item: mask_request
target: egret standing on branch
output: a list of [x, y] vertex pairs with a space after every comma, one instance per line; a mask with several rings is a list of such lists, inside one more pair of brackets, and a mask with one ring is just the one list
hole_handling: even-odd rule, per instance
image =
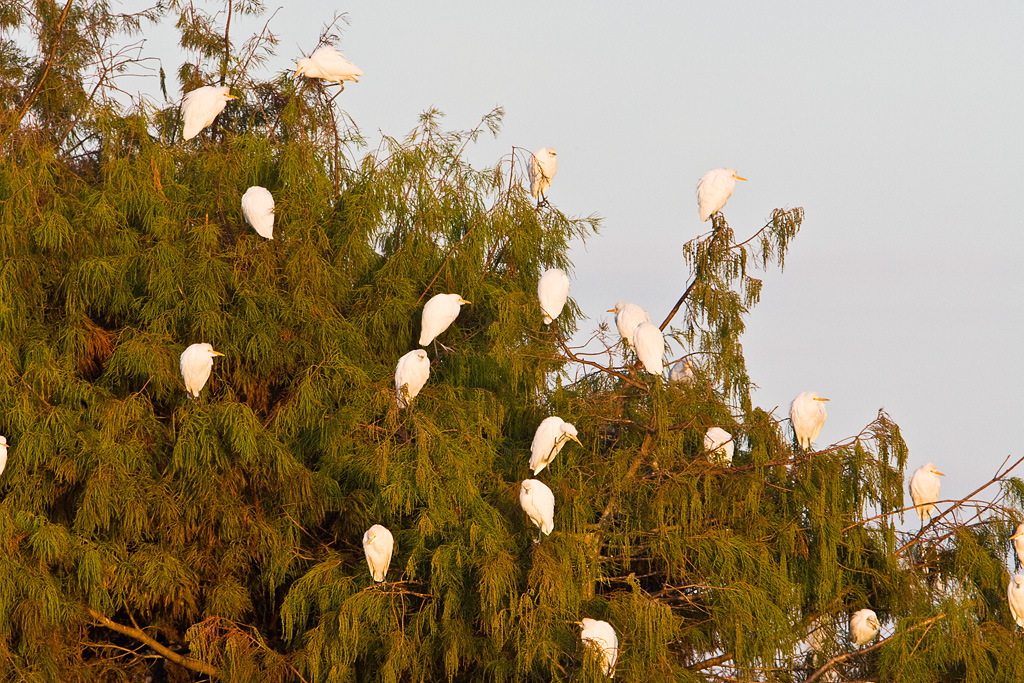
[[459, 294], [438, 294], [431, 298], [424, 306], [421, 317], [421, 334], [419, 340], [421, 347], [429, 344], [440, 334], [445, 331], [458, 316], [462, 305], [472, 303], [463, 299]]
[[938, 501], [941, 482], [938, 477], [945, 476], [942, 472], [938, 471], [935, 465], [929, 462], [917, 469], [910, 478], [909, 491], [922, 524], [931, 519], [937, 508], [934, 503]]
[[273, 239], [274, 212], [275, 204], [272, 194], [265, 188], [258, 186], [252, 186], [244, 193], [241, 200], [241, 207], [244, 219], [248, 222], [259, 235], [269, 240]]
[[1015, 533], [1010, 537], [1016, 556], [1018, 562], [1024, 564], [1024, 523], [1022, 523], [1017, 526]]
[[569, 280], [565, 272], [557, 268], [546, 270], [539, 280], [538, 285], [538, 297], [543, 315], [543, 324], [548, 325], [560, 315], [566, 303], [570, 286]]
[[224, 109], [228, 100], [238, 99], [228, 94], [229, 86], [204, 86], [188, 93], [184, 96], [181, 107], [183, 119], [183, 127], [182, 136], [184, 140], [189, 140], [198, 135], [200, 131], [212, 124], [215, 119]]
[[693, 371], [693, 365], [688, 358], [673, 365], [670, 371], [669, 379], [674, 382], [681, 383], [685, 385], [692, 386], [695, 382], [695, 375]]
[[528, 168], [531, 195], [540, 202], [541, 196], [546, 201], [545, 194], [557, 172], [557, 156], [554, 148], [544, 147], [539, 149], [531, 155]]
[[704, 448], [717, 457], [717, 461], [728, 465], [732, 463], [735, 443], [731, 434], [725, 430], [719, 427], [710, 427], [707, 431], [704, 438]]
[[530, 520], [538, 529], [538, 535], [535, 542], [540, 542], [541, 534], [550, 535], [553, 530], [554, 496], [552, 491], [543, 482], [533, 479], [527, 479], [522, 482], [520, 490], [520, 504]]
[[607, 312], [615, 313], [615, 323], [621, 338], [625, 340], [627, 347], [632, 347], [634, 342], [634, 332], [637, 326], [644, 322], [650, 322], [649, 316], [646, 310], [636, 304], [618, 301], [613, 309], [609, 309]]
[[1008, 588], [1007, 594], [1011, 615], [1018, 626], [1024, 627], [1024, 576], [1017, 574], [1011, 578]]
[[862, 647], [876, 637], [880, 629], [879, 621], [875, 612], [870, 609], [861, 609], [853, 614], [850, 619], [850, 638], [856, 647]]
[[793, 399], [790, 408], [790, 421], [798, 442], [805, 451], [809, 451], [821, 430], [827, 417], [827, 413], [823, 402], [830, 400], [826, 398], [820, 398], [816, 392], [803, 392]]
[[323, 46], [318, 49], [309, 57], [298, 60], [295, 76], [303, 75], [309, 78], [318, 78], [329, 82], [341, 84], [343, 89], [343, 81], [348, 80], [356, 82], [364, 75], [363, 71], [350, 62], [333, 46]]
[[573, 425], [556, 416], [551, 416], [542, 421], [538, 427], [532, 442], [531, 451], [530, 469], [536, 475], [549, 465], [567, 442], [570, 439], [583, 446], [577, 437], [578, 431]]
[[619, 652], [619, 644], [617, 636], [612, 626], [606, 621], [584, 618], [577, 624], [582, 627], [581, 640], [585, 645], [597, 651], [600, 658], [602, 668], [605, 676], [614, 677], [615, 666]]
[[5, 436], [0, 436], [0, 475], [5, 470], [8, 458], [8, 444]]
[[395, 386], [399, 408], [406, 408], [409, 404], [418, 394], [425, 384], [429, 376], [430, 362], [426, 352], [421, 349], [417, 349], [402, 356], [397, 363], [395, 375]]
[[374, 524], [364, 534], [362, 541], [366, 559], [374, 581], [381, 582], [385, 580], [392, 556], [394, 545], [394, 538], [390, 531], [380, 524]]
[[224, 354], [214, 351], [210, 343], [195, 343], [186, 348], [180, 358], [180, 368], [187, 393], [194, 398], [198, 399], [201, 391], [210, 377], [213, 365], [213, 358]]
[[736, 170], [729, 168], [721, 168], [708, 171], [699, 180], [697, 187], [697, 193], [700, 221], [705, 222], [714, 214], [722, 210], [733, 192], [737, 180], [747, 180], [736, 174]]
[[645, 369], [652, 374], [661, 376], [664, 368], [663, 359], [665, 349], [665, 345], [663, 333], [653, 322], [642, 322], [634, 328], [633, 339], [637, 355]]

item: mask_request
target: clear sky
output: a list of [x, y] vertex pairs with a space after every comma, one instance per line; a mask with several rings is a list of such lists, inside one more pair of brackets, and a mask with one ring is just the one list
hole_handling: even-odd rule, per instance
[[[759, 404], [785, 417], [792, 396], [810, 389], [831, 399], [819, 447], [857, 433], [883, 406], [902, 427], [910, 448], [909, 471], [930, 460], [947, 473], [942, 496], [965, 494], [988, 479], [1005, 456], [1016, 453], [1013, 431], [1023, 409], [1017, 386], [1024, 368], [1017, 347], [1022, 327], [1021, 220], [1022, 94], [1024, 3], [642, 2], [390, 3], [362, 0], [328, 8], [322, 2], [290, 2], [271, 25], [282, 39], [265, 75], [288, 69], [314, 48], [320, 27], [337, 8], [351, 21], [338, 47], [367, 74], [337, 99], [370, 139], [409, 132], [422, 111], [433, 106], [446, 113], [447, 127], [467, 129], [498, 104], [507, 111], [500, 138], [477, 145], [470, 159], [488, 166], [513, 147], [556, 147], [560, 164], [548, 199], [569, 215], [603, 215], [603, 234], [573, 248], [572, 296], [587, 316], [583, 332], [612, 317], [604, 311], [621, 299], [640, 303], [660, 322], [685, 287], [688, 275], [679, 247], [708, 227], [698, 221], [694, 187], [703, 171], [732, 166], [750, 182], [739, 184], [724, 213], [739, 238], [758, 230], [775, 207], [804, 206], [807, 216], [781, 275], [767, 275], [761, 303], [750, 317], [744, 346]], [[183, 57], [160, 31], [149, 31], [145, 54], [160, 57], [171, 76]], [[236, 23], [239, 44], [252, 24]]]

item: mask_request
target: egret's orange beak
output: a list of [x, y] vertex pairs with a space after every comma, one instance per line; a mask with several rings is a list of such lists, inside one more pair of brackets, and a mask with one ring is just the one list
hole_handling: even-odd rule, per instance
[[211, 354], [215, 356], [224, 356], [225, 354], [211, 350]]
[[820, 401], [828, 401], [831, 399], [825, 398], [819, 398], [821, 397], [813, 399], [813, 400]]
[[735, 180], [747, 181], [747, 179], [736, 175], [733, 176]]
[[607, 312], [615, 313], [617, 311], [614, 308], [612, 309], [608, 309]]
[[946, 476], [945, 474], [939, 471], [935, 470], [933, 470], [933, 473], [939, 476]]
[[297, 78], [302, 72], [302, 68], [301, 67], [297, 68], [297, 69], [293, 78]]
[[225, 94], [225, 99], [233, 100], [238, 99], [236, 96], [226, 95]]
[[465, 300], [461, 298], [459, 300], [460, 305], [461, 304], [470, 304], [473, 302]]
[[1023, 531], [1015, 533], [1013, 536], [1011, 536], [1009, 540], [1013, 540], [1024, 537], [1024, 531]]
[[570, 438], [582, 447], [582, 444], [576, 436], [574, 436], [570, 435]]

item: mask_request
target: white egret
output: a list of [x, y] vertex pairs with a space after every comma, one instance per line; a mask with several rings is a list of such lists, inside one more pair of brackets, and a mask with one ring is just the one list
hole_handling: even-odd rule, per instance
[[870, 609], [861, 609], [853, 614], [850, 619], [850, 638], [857, 648], [865, 645], [878, 635], [880, 628], [879, 620], [875, 612]]
[[697, 193], [700, 221], [705, 222], [715, 213], [723, 209], [734, 190], [736, 181], [747, 179], [737, 175], [735, 169], [728, 168], [712, 169], [706, 173], [698, 180]]
[[557, 268], [547, 269], [538, 281], [538, 297], [543, 315], [543, 324], [548, 325], [560, 315], [566, 303], [570, 286], [569, 280], [565, 272]]
[[557, 154], [553, 148], [543, 147], [532, 154], [529, 161], [528, 172], [530, 183], [531, 195], [536, 199], [543, 195], [550, 186], [557, 171]]
[[421, 347], [429, 344], [440, 334], [445, 331], [458, 316], [462, 305], [472, 303], [463, 299], [459, 294], [437, 294], [427, 301], [423, 309], [421, 317], [421, 334], [419, 340]]
[[181, 107], [183, 119], [183, 127], [182, 136], [185, 141], [197, 136], [201, 130], [212, 124], [215, 119], [224, 109], [228, 100], [238, 99], [228, 94], [229, 86], [204, 86], [189, 92], [184, 96]]
[[527, 479], [522, 482], [520, 490], [520, 504], [530, 520], [538, 529], [537, 543], [541, 538], [541, 534], [548, 535], [553, 531], [554, 497], [552, 491], [543, 482], [533, 479]]
[[830, 400], [826, 398], [820, 398], [816, 392], [803, 392], [793, 399], [790, 408], [790, 418], [792, 427], [799, 443], [802, 448], [809, 451], [811, 447], [821, 430], [827, 417], [827, 413], [823, 402]]
[[621, 338], [625, 340], [628, 346], [633, 347], [634, 332], [637, 326], [641, 323], [651, 321], [646, 310], [636, 304], [618, 301], [613, 309], [609, 309], [607, 312], [615, 313], [615, 322]]
[[303, 75], [309, 78], [319, 78], [326, 81], [340, 84], [347, 79], [356, 82], [364, 75], [363, 71], [350, 62], [333, 46], [324, 46], [319, 48], [309, 57], [298, 60], [295, 76]]
[[578, 624], [582, 628], [581, 639], [585, 645], [597, 651], [601, 659], [601, 663], [604, 674], [609, 677], [614, 677], [615, 666], [619, 652], [619, 643], [618, 638], [613, 628], [608, 622], [584, 617]]
[[202, 389], [208, 380], [213, 366], [213, 358], [224, 354], [214, 351], [210, 343], [195, 343], [186, 348], [180, 358], [180, 368], [187, 393], [194, 398], [199, 398]]
[[426, 352], [421, 349], [417, 349], [402, 356], [397, 363], [395, 375], [395, 386], [399, 408], [405, 408], [417, 396], [429, 377], [430, 362]]
[[259, 235], [269, 240], [273, 239], [274, 210], [275, 204], [272, 194], [265, 188], [258, 186], [252, 186], [244, 193], [241, 200], [241, 207], [244, 219], [248, 222]]
[[0, 474], [2, 474], [6, 467], [8, 456], [8, 445], [7, 440], [5, 436], [0, 436]]
[[1024, 576], [1017, 574], [1010, 579], [1007, 594], [1010, 610], [1016, 624], [1021, 627], [1024, 627]]
[[1014, 535], [1010, 537], [1016, 554], [1017, 559], [1019, 562], [1024, 563], [1024, 523], [1020, 523], [1017, 527]]
[[680, 383], [691, 386], [695, 383], [695, 376], [691, 362], [688, 358], [673, 365], [670, 370], [669, 378], [671, 381]]
[[635, 327], [633, 334], [633, 341], [636, 353], [644, 367], [650, 374], [661, 375], [664, 368], [663, 358], [665, 351], [665, 345], [663, 333], [658, 326], [650, 322], [643, 322]]
[[374, 524], [364, 534], [362, 541], [366, 559], [374, 581], [379, 582], [384, 582], [388, 571], [394, 547], [394, 538], [390, 531], [380, 524]]
[[536, 431], [531, 448], [530, 470], [536, 475], [552, 462], [568, 440], [576, 441], [582, 448], [582, 444], [577, 437], [578, 431], [573, 425], [556, 416], [551, 416], [542, 421]]
[[913, 474], [909, 483], [909, 491], [914, 503], [917, 513], [921, 519], [922, 525], [933, 516], [937, 508], [934, 503], [938, 501], [941, 483], [938, 477], [945, 476], [942, 472], [938, 471], [935, 465], [929, 462], [917, 469]]
[[731, 464], [734, 452], [735, 443], [731, 434], [725, 430], [719, 427], [710, 427], [707, 431], [704, 438], [704, 448], [715, 456], [717, 461], [726, 464]]

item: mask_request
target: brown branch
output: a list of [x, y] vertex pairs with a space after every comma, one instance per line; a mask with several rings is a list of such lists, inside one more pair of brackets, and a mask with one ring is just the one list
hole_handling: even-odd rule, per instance
[[686, 667], [689, 670], [696, 671], [711, 667], [720, 665], [731, 660], [733, 657], [733, 653], [724, 653], [722, 654]]
[[21, 121], [31, 105], [41, 90], [44, 81], [54, 60], [59, 43], [62, 27], [66, 19], [73, 1], [74, 0], [67, 0], [56, 26], [52, 46], [44, 64], [44, 68], [32, 91], [26, 98], [20, 110], [13, 121], [9, 133], [11, 133], [20, 125]]
[[648, 387], [625, 375], [616, 371], [594, 362], [586, 360], [581, 358], [571, 351], [562, 338], [558, 339], [560, 345], [570, 360], [585, 365], [591, 366], [599, 369], [602, 371], [612, 375], [635, 387], [644, 391], [648, 391]]
[[119, 624], [90, 608], [86, 608], [89, 615], [99, 624], [124, 635], [131, 637], [145, 644], [167, 659], [181, 666], [196, 672], [219, 678], [221, 677], [221, 671], [209, 663], [176, 653], [146, 634], [142, 629]]
[[[832, 658], [807, 679], [805, 683], [813, 683], [835, 666], [849, 659], [854, 656], [864, 654], [879, 649], [886, 643], [893, 639], [898, 634], [894, 634], [877, 642], [873, 645], [857, 650], [839, 655]], [[934, 622], [944, 618], [945, 614], [943, 613], [913, 626], [906, 630], [914, 630], [922, 627], [929, 626]]]

